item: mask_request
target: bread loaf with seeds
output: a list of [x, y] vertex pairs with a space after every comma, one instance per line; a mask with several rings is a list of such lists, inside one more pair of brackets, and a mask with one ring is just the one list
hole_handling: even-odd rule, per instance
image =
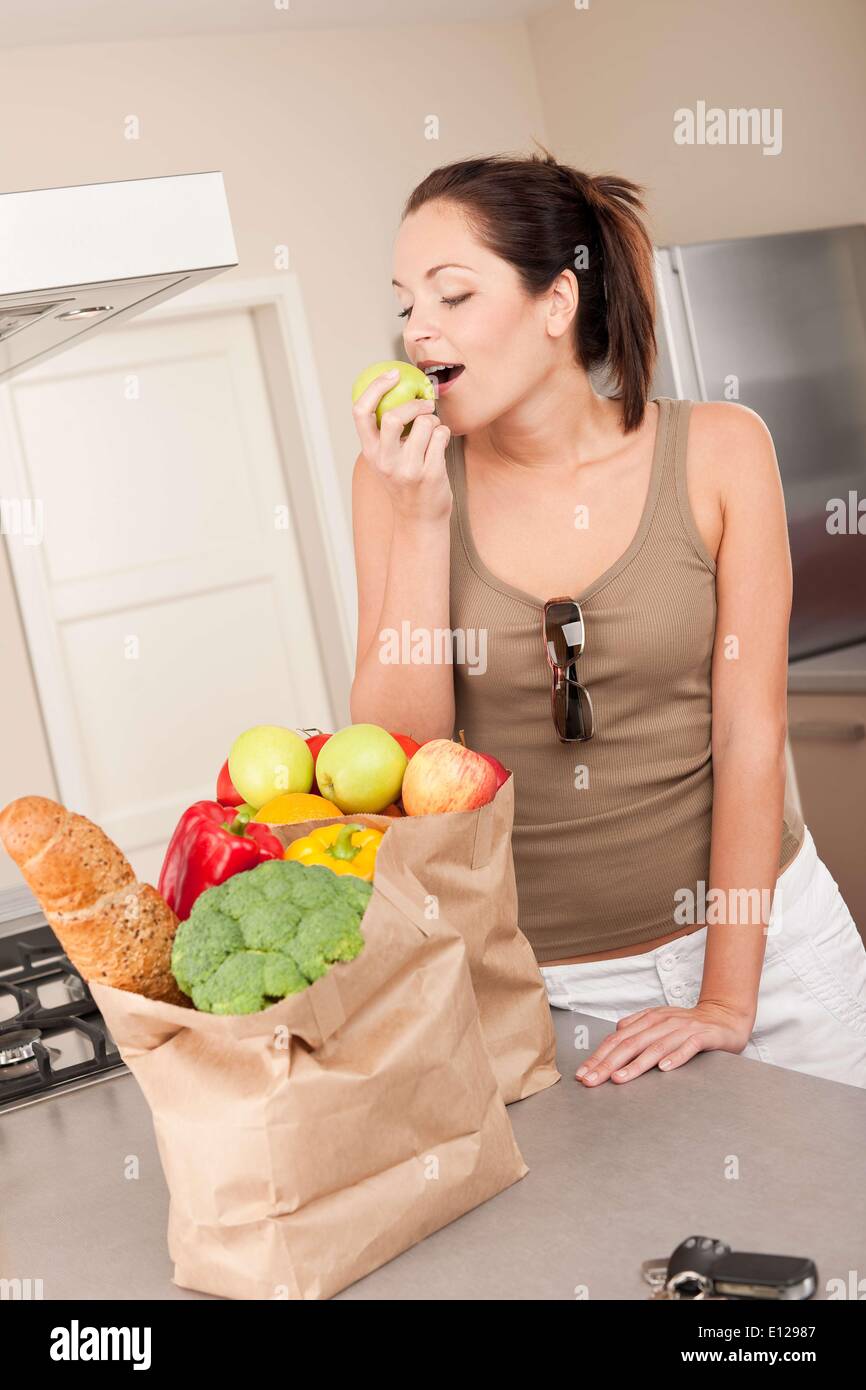
[[73, 965], [86, 980], [186, 1006], [192, 1003], [179, 989], [170, 970], [172, 944], [179, 920], [155, 888], [138, 881], [126, 857], [98, 825], [46, 797], [30, 796], [14, 800], [0, 812], [0, 840], [20, 870]]

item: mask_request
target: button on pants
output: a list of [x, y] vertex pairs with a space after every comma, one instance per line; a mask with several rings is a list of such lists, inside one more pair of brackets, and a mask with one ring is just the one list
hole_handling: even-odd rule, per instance
[[[769, 924], [754, 1027], [742, 1056], [866, 1088], [866, 950], [849, 911], [807, 828], [800, 851], [779, 877], [773, 913]], [[695, 1007], [700, 993], [707, 933], [707, 926], [645, 953], [567, 966], [540, 966], [551, 1005], [614, 1021], [648, 1007]]]

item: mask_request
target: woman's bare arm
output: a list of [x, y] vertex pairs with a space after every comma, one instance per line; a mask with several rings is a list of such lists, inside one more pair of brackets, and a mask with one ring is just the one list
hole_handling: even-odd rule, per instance
[[718, 461], [724, 528], [716, 562], [717, 623], [712, 676], [712, 742], [714, 789], [709, 889], [723, 890], [727, 912], [708, 924], [701, 999], [728, 1008], [753, 1024], [766, 942], [764, 922], [778, 874], [784, 794], [787, 717], [787, 645], [792, 593], [792, 578], [783, 492], [772, 439], [761, 418], [748, 409], [723, 403], [702, 406], [698, 428], [713, 432], [713, 450]]
[[357, 459], [353, 476], [353, 530], [358, 593], [358, 636], [355, 674], [350, 696], [352, 722], [371, 722], [411, 736], [418, 741], [452, 736], [454, 723], [453, 667], [449, 664], [391, 664], [384, 659], [387, 653], [381, 636], [389, 629], [400, 635], [402, 622], [409, 621], [409, 631], [447, 629], [449, 625], [449, 580], [450, 542], [448, 517], [403, 519], [395, 526], [389, 497], [361, 454]]
[[[449, 435], [433, 412], [431, 402], [414, 402], [385, 413], [380, 432], [371, 413], [382, 391], [374, 383], [356, 405], [356, 423], [364, 448], [354, 464], [352, 497], [353, 529], [358, 596], [358, 627], [355, 674], [349, 700], [352, 722], [372, 722], [423, 741], [453, 735], [454, 713], [453, 667], [449, 661], [414, 662], [405, 658], [412, 653], [412, 634], [428, 634], [433, 655], [451, 649], [450, 639], [435, 641], [436, 633], [449, 633], [450, 490], [443, 458]], [[404, 441], [401, 436], [403, 425], [411, 422], [411, 432]]]

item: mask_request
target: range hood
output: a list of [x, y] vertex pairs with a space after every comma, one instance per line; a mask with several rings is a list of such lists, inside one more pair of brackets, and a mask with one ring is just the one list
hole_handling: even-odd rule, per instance
[[237, 264], [237, 255], [221, 172], [206, 172], [0, 194], [0, 382], [61, 351], [109, 323], [120, 322]]

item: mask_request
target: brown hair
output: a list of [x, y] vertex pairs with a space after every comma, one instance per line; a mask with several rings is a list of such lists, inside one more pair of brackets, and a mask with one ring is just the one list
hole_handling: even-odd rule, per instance
[[[617, 386], [626, 433], [636, 429], [643, 419], [656, 359], [653, 247], [639, 214], [645, 211], [639, 186], [614, 174], [592, 176], [560, 163], [547, 151], [520, 158], [503, 155], [469, 158], [435, 169], [415, 188], [406, 203], [403, 218], [433, 199], [448, 200], [463, 209], [477, 237], [495, 254], [515, 267], [528, 294], [543, 294], [565, 268], [574, 271], [580, 294], [573, 338], [577, 360], [587, 370], [604, 367]], [[586, 246], [587, 266], [578, 265], [576, 251]]]

